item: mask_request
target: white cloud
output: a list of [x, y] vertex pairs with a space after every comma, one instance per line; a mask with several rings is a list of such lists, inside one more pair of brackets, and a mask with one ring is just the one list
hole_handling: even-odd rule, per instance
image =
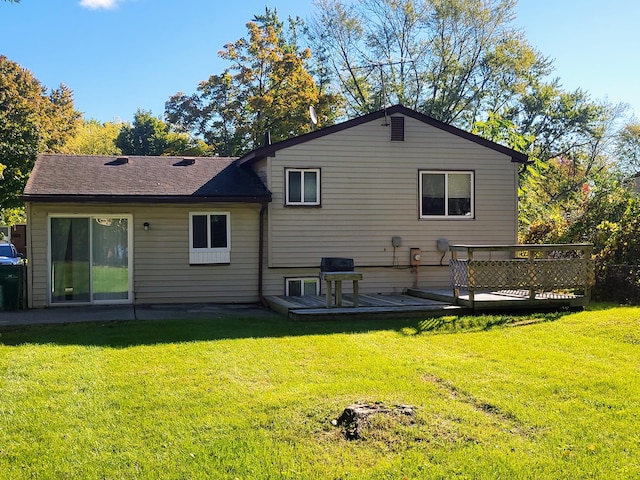
[[97, 9], [111, 9], [116, 7], [119, 0], [81, 0], [80, 5], [87, 8], [96, 10]]

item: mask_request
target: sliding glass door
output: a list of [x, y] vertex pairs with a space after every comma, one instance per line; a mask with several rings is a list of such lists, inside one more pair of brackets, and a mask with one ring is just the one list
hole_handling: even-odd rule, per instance
[[90, 295], [89, 222], [88, 218], [75, 217], [71, 218], [51, 218], [51, 273], [52, 303], [63, 302], [89, 302], [91, 299]]
[[51, 303], [70, 303], [85, 302], [92, 303], [125, 302], [130, 301], [131, 284], [129, 247], [130, 241], [130, 219], [126, 217], [50, 217], [50, 259]]

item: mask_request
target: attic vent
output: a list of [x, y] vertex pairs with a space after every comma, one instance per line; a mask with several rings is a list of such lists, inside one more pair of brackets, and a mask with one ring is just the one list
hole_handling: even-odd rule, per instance
[[404, 116], [391, 116], [391, 141], [404, 141]]
[[129, 163], [129, 161], [128, 157], [118, 157], [116, 159], [106, 163], [105, 165], [111, 166], [115, 166], [124, 165]]
[[177, 166], [187, 166], [194, 165], [195, 163], [195, 159], [193, 158], [183, 158], [182, 160], [177, 162], [172, 165]]

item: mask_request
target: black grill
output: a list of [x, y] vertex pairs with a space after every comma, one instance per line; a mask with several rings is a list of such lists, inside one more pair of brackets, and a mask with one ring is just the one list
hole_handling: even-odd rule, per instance
[[349, 272], [354, 271], [355, 267], [354, 264], [354, 260], [350, 258], [328, 257], [322, 257], [320, 267], [321, 272]]

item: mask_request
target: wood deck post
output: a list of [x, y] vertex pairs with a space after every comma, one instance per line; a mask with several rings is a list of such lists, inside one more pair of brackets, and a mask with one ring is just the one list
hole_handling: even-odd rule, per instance
[[469, 247], [468, 254], [468, 276], [469, 276], [468, 280], [469, 286], [468, 285], [469, 291], [469, 299], [471, 308], [474, 308], [475, 292], [475, 272], [473, 266], [473, 249]]
[[[455, 274], [453, 280], [453, 285], [454, 303], [455, 305], [459, 305], [459, 298], [460, 290], [458, 286], [455, 281]], [[451, 253], [453, 262], [458, 260], [457, 250], [453, 250], [452, 249], [452, 253]], [[451, 264], [450, 266], [450, 270], [452, 268]]]
[[530, 284], [529, 289], [529, 299], [535, 299], [536, 292], [535, 289], [535, 284], [536, 276], [534, 260], [534, 254], [533, 250], [528, 250], [528, 259], [529, 265], [528, 267]]
[[[591, 286], [589, 280], [589, 275], [585, 272], [586, 277], [584, 280], [584, 296], [587, 302], [590, 302], [590, 298]], [[583, 255], [585, 263], [590, 266], [591, 262], [592, 246], [590, 245], [583, 248]]]

